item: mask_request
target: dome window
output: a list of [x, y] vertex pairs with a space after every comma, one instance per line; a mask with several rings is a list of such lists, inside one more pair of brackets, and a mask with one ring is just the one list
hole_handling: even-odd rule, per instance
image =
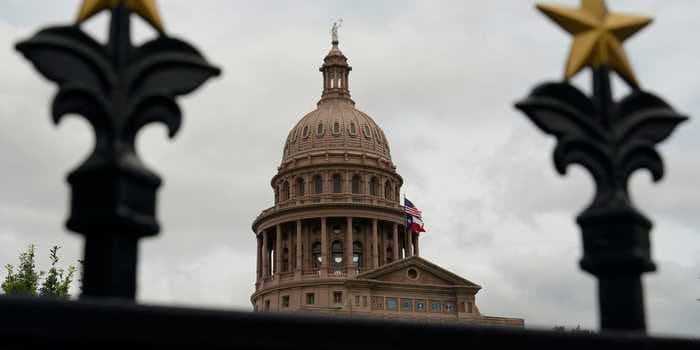
[[303, 178], [299, 177], [296, 181], [296, 186], [295, 192], [297, 197], [299, 197], [304, 196], [305, 192], [305, 182]]
[[363, 250], [362, 243], [356, 240], [353, 244], [353, 265], [358, 272], [362, 270], [363, 264]]
[[377, 142], [381, 144], [383, 139], [382, 136], [381, 132], [378, 130], [375, 131]]
[[282, 201], [285, 201], [290, 199], [290, 187], [289, 182], [285, 181], [282, 186]]
[[354, 175], [352, 178], [352, 193], [355, 194], [359, 194], [360, 192], [360, 176], [358, 175]]
[[320, 122], [317, 126], [316, 134], [318, 137], [322, 137], [325, 133], [325, 128], [323, 124], [321, 123]]
[[306, 127], [305, 125], [302, 132], [302, 136], [304, 139], [308, 138], [309, 134], [309, 129], [308, 125]]
[[356, 136], [357, 132], [355, 123], [353, 122], [351, 122], [348, 129], [349, 129], [348, 131], [351, 136]]
[[313, 267], [318, 270], [321, 266], [322, 260], [322, 256], [321, 252], [322, 248], [320, 242], [314, 242], [312, 246], [312, 259]]
[[378, 177], [372, 177], [370, 181], [370, 195], [374, 196], [378, 196], [379, 190], [379, 180], [376, 178]]
[[290, 135], [290, 140], [292, 143], [296, 142], [297, 136], [297, 131], [299, 131], [295, 128], [296, 129], [293, 129]]
[[316, 175], [313, 177], [314, 189], [314, 193], [317, 194], [321, 194], [323, 191], [323, 181], [321, 176], [320, 175]]
[[340, 122], [336, 121], [335, 121], [333, 125], [333, 131], [332, 129], [333, 135], [338, 136], [342, 133], [341, 132]]
[[364, 125], [363, 128], [363, 132], [364, 136], [368, 139], [371, 139], [371, 133], [370, 129], [368, 125]]
[[331, 247], [332, 255], [332, 262], [333, 272], [341, 272], [343, 267], [343, 258], [344, 252], [342, 243], [338, 241], [333, 242]]
[[333, 193], [341, 193], [342, 189], [342, 179], [340, 174], [334, 174], [332, 177]]

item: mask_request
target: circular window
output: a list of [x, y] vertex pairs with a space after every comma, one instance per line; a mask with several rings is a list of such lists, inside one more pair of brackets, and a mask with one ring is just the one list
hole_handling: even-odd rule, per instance
[[418, 277], [418, 271], [414, 268], [410, 268], [407, 270], [407, 274], [408, 278], [412, 280], [416, 280]]
[[309, 129], [308, 125], [306, 126], [304, 126], [302, 133], [302, 137], [304, 138], [308, 138], [309, 134]]

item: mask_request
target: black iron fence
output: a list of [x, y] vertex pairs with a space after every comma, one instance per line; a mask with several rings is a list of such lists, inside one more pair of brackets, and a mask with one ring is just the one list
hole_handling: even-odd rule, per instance
[[[647, 337], [640, 274], [655, 270], [650, 254], [649, 232], [652, 224], [632, 204], [626, 187], [630, 174], [640, 168], [650, 169], [657, 180], [663, 176], [663, 165], [654, 145], [668, 138], [677, 125], [686, 120], [658, 97], [642, 90], [630, 79], [631, 94], [620, 101], [613, 101], [609, 81], [610, 69], [604, 63], [594, 67], [592, 98], [565, 82], [546, 83], [534, 89], [530, 96], [516, 105], [542, 130], [556, 137], [555, 167], [563, 174], [569, 164], [578, 163], [589, 169], [597, 185], [595, 201], [577, 218], [582, 230], [584, 254], [580, 267], [598, 277], [602, 334], [593, 334], [451, 325], [282, 314], [235, 312], [135, 305], [138, 238], [158, 234], [159, 226], [155, 216], [156, 195], [161, 179], [141, 163], [134, 149], [134, 136], [146, 123], [164, 122], [173, 136], [179, 130], [182, 116], [174, 97], [193, 91], [210, 78], [219, 74], [192, 45], [166, 35], [157, 18], [147, 17], [161, 34], [155, 39], [135, 48], [130, 41], [130, 16], [133, 11], [148, 17], [149, 13], [135, 1], [119, 1], [112, 11], [109, 42], [104, 46], [85, 34], [78, 24], [45, 29], [16, 46], [41, 73], [60, 87], [51, 109], [57, 123], [65, 113], [77, 113], [88, 119], [96, 132], [96, 145], [89, 158], [67, 177], [72, 189], [71, 214], [66, 227], [85, 236], [83, 292], [80, 302], [0, 297], [0, 348], [49, 347], [65, 348], [80, 345], [229, 347], [264, 349], [294, 347], [333, 348], [381, 348], [443, 346], [532, 349], [547, 348], [588, 349], [699, 349], [700, 341]], [[85, 16], [98, 10], [87, 8]]]
[[453, 325], [439, 325], [405, 321], [401, 322], [366, 319], [354, 319], [286, 314], [255, 313], [144, 306], [115, 301], [99, 301], [83, 300], [77, 302], [8, 298], [0, 298], [0, 309], [3, 315], [0, 330], [3, 348], [45, 347], [64, 348], [83, 345], [135, 346], [191, 346], [198, 349], [221, 348], [278, 349], [294, 348], [335, 349], [358, 349], [433, 348], [437, 346], [477, 347], [492, 349], [597, 349], [698, 349], [700, 342], [681, 339], [647, 337], [637, 333], [615, 333], [593, 334]]

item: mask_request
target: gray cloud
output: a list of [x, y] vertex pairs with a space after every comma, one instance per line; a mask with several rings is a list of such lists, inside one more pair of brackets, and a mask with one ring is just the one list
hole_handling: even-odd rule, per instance
[[[266, 2], [200, 1], [170, 0], [160, 2], [168, 31], [194, 42], [212, 61], [223, 66], [224, 76], [180, 101], [185, 113], [183, 132], [170, 142], [161, 126], [148, 127], [138, 138], [138, 149], [147, 164], [165, 177], [158, 204], [163, 233], [141, 244], [139, 301], [150, 303], [168, 303], [249, 310], [255, 271], [255, 242], [249, 225], [259, 212], [273, 203], [269, 179], [275, 174], [287, 132], [320, 98], [320, 76], [317, 69], [328, 48], [328, 25], [342, 14], [341, 47], [354, 67], [350, 85], [358, 108], [373, 116], [390, 139], [395, 163], [405, 180], [404, 193], [424, 210], [429, 231], [421, 240], [422, 255], [485, 287], [478, 295], [481, 309], [486, 314], [524, 317], [531, 326], [549, 327], [558, 324], [596, 328], [595, 281], [577, 268], [581, 239], [572, 218], [589, 203], [594, 186], [585, 172], [574, 167], [564, 179], [557, 176], [551, 164], [552, 143], [511, 106], [538, 82], [560, 79], [570, 38], [534, 10], [533, 1], [443, 2], [406, 1], [401, 3], [368, 1], [307, 2]], [[0, 164], [4, 164], [0, 189], [0, 262], [14, 262], [20, 249], [33, 241], [45, 251], [53, 244], [62, 244], [67, 262], [79, 258], [83, 240], [63, 230], [69, 192], [63, 176], [86, 156], [94, 140], [88, 124], [71, 118], [55, 129], [49, 122], [48, 105], [53, 91], [10, 46], [45, 25], [72, 21], [79, 1], [5, 0], [0, 7], [0, 122]], [[691, 150], [698, 146], [699, 125], [688, 123], [661, 150], [667, 160], [668, 176], [659, 186], [649, 184], [647, 175], [636, 175], [631, 186], [639, 207], [655, 220], [654, 251], [661, 270], [645, 279], [651, 330], [656, 333], [698, 335], [698, 310], [700, 259], [695, 178], [698, 168]], [[626, 45], [643, 85], [663, 95], [681, 111], [692, 114], [700, 108], [696, 95], [700, 81], [693, 73], [699, 52], [691, 43], [698, 3], [694, 1], [627, 0], [611, 3], [615, 10], [655, 14], [656, 23]], [[86, 25], [92, 34], [104, 36], [105, 16]], [[150, 35], [144, 26], [137, 26], [138, 41]], [[584, 74], [573, 81], [585, 89], [589, 78]], [[578, 0], [558, 1], [575, 6]]]

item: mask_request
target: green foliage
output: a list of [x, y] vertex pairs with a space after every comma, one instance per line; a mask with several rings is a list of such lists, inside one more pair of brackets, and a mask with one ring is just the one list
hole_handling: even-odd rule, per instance
[[57, 253], [59, 246], [54, 246], [50, 251], [51, 267], [39, 291], [39, 296], [54, 297], [69, 297], [69, 288], [75, 273], [75, 266], [69, 266], [67, 271], [56, 267], [59, 260]]
[[8, 295], [23, 295], [48, 297], [59, 298], [66, 298], [70, 297], [69, 291], [70, 286], [73, 281], [76, 269], [74, 266], [69, 266], [67, 270], [57, 267], [59, 260], [58, 254], [59, 246], [54, 246], [50, 251], [51, 267], [48, 272], [36, 270], [35, 257], [36, 249], [34, 245], [30, 245], [26, 252], [20, 254], [18, 268], [16, 272], [14, 266], [10, 264], [6, 265], [7, 275], [1, 286], [4, 293]]
[[6, 265], [7, 277], [1, 286], [5, 294], [20, 295], [37, 295], [37, 288], [42, 272], [37, 273], [35, 263], [35, 252], [36, 250], [34, 245], [30, 245], [25, 253], [20, 254], [18, 268], [16, 274], [14, 271], [14, 266], [10, 264]]

